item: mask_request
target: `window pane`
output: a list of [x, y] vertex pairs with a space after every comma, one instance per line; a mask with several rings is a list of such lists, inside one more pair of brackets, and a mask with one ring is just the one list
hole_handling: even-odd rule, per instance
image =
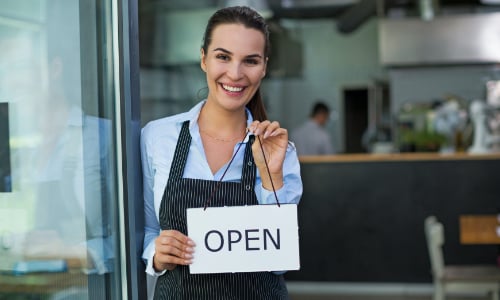
[[114, 262], [118, 259], [116, 210], [117, 206], [114, 103], [110, 26], [110, 1], [47, 0], [43, 1], [15, 0], [0, 6], [0, 110], [2, 119], [0, 123], [0, 149], [2, 156], [0, 165], [0, 299], [120, 299], [118, 284], [120, 271]]

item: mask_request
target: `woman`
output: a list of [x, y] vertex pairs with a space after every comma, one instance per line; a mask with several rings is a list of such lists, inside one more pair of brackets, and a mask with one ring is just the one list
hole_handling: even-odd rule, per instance
[[147, 273], [158, 277], [155, 292], [155, 299], [288, 299], [287, 290], [281, 272], [224, 273], [220, 274], [189, 274], [188, 267], [195, 252], [195, 244], [186, 234], [186, 209], [191, 207], [269, 204], [275, 204], [277, 197], [281, 203], [298, 203], [302, 192], [299, 165], [295, 149], [288, 141], [287, 130], [268, 120], [259, 91], [261, 80], [265, 75], [269, 51], [269, 33], [264, 19], [249, 7], [232, 7], [219, 10], [209, 20], [205, 31], [201, 53], [201, 68], [206, 74], [208, 89], [207, 99], [201, 102], [187, 112], [150, 122], [142, 129], [141, 148], [143, 164], [146, 227], [143, 257], [147, 263]]

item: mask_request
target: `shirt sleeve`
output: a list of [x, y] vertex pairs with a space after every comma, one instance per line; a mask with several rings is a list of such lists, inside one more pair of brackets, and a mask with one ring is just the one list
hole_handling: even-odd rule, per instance
[[148, 145], [148, 141], [145, 132], [143, 128], [141, 136], [141, 156], [143, 176], [143, 189], [144, 203], [145, 223], [145, 227], [144, 229], [145, 233], [142, 258], [146, 265], [146, 273], [147, 273], [153, 276], [161, 276], [166, 271], [156, 272], [152, 266], [153, 258], [155, 251], [154, 241], [159, 234], [161, 229], [156, 216], [154, 205], [154, 196], [153, 187], [154, 173], [151, 161], [151, 151]]

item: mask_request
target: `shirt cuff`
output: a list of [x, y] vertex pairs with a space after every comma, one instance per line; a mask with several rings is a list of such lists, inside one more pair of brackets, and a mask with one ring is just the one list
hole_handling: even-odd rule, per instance
[[167, 271], [165, 270], [158, 272], [154, 269], [153, 264], [153, 258], [155, 253], [154, 248], [154, 244], [149, 244], [151, 245], [148, 245], [144, 252], [143, 257], [146, 261], [146, 267], [145, 269], [146, 273], [154, 277], [158, 277], [162, 275]]
[[160, 272], [156, 272], [153, 266], [153, 260], [152, 258], [148, 260], [146, 268], [146, 273], [154, 277], [158, 277], [164, 274], [168, 270], [164, 270]]
[[261, 186], [261, 195], [262, 203], [259, 204], [276, 204], [276, 197], [277, 196], [279, 203], [282, 204], [287, 203], [286, 198], [286, 191], [284, 187], [284, 186], [277, 190], [276, 191], [276, 196], [275, 197], [274, 191], [270, 191]]

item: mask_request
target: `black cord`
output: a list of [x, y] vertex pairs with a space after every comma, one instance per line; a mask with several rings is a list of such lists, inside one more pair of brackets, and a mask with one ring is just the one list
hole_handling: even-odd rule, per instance
[[[219, 188], [221, 183], [229, 168], [237, 154], [243, 144], [244, 141], [247, 137], [249, 132], [247, 132], [244, 138], [240, 143], [234, 155], [233, 155], [224, 172], [210, 196], [205, 202], [204, 207], [205, 211], [214, 195]], [[274, 184], [272, 180], [269, 168], [262, 145], [261, 141], [260, 136], [257, 136], [264, 160], [270, 181], [271, 181], [271, 186], [272, 186], [276, 201], [278, 207], [280, 207], [280, 203], [279, 202]]]
[[261, 141], [260, 136], [257, 136], [257, 137], [259, 141], [260, 149], [261, 149], [264, 160], [268, 174], [269, 178], [271, 182], [271, 186], [272, 186], [276, 201], [278, 207], [280, 207], [280, 204], [277, 196], [275, 187], [274, 186], [268, 165], [262, 145]]
[[210, 196], [205, 202], [204, 206], [204, 210], [206, 210], [207, 207], [213, 197], [215, 193], [219, 188], [221, 183], [229, 168], [237, 154], [243, 144], [244, 141], [248, 135], [248, 130], [243, 139], [240, 143], [236, 151], [232, 157], [226, 168], [224, 172]]

